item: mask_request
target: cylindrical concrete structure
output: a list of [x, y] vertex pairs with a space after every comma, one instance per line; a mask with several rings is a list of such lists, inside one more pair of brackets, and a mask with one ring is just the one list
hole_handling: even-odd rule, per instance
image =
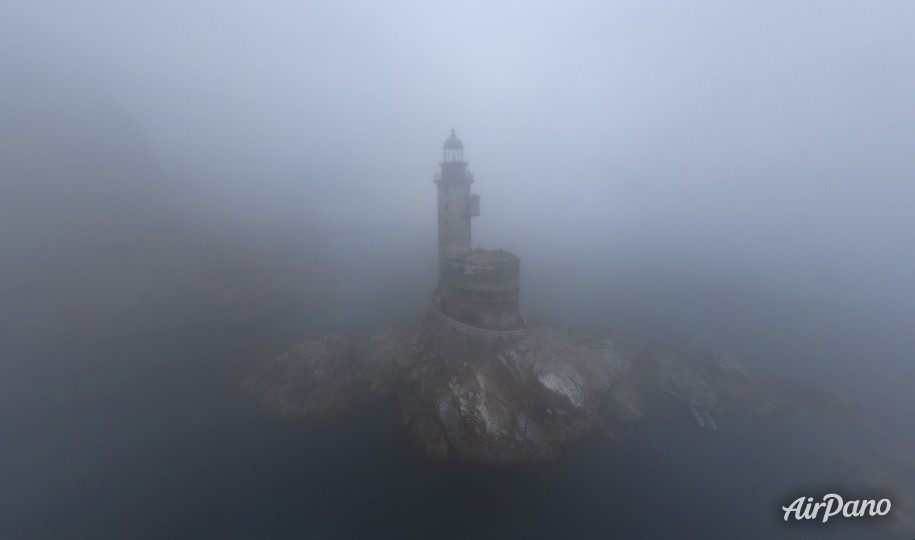
[[523, 327], [523, 322], [518, 313], [520, 262], [517, 256], [500, 250], [481, 250], [477, 249], [462, 257], [447, 257], [444, 264], [441, 294], [443, 312], [454, 319], [476, 327], [493, 330], [515, 330]]
[[495, 337], [513, 336], [527, 326], [518, 311], [520, 263], [515, 255], [499, 250], [471, 250], [471, 218], [479, 215], [480, 197], [471, 193], [471, 184], [475, 181], [464, 160], [463, 144], [453, 130], [443, 146], [443, 160], [440, 165], [442, 171], [434, 177], [438, 188], [438, 218], [439, 286], [433, 296], [433, 302], [441, 316], [447, 321], [449, 330], [475, 339], [482, 336]]
[[472, 175], [467, 169], [467, 164], [463, 159], [463, 145], [452, 130], [451, 136], [447, 139], [443, 147], [444, 161], [440, 162], [441, 172], [434, 178], [438, 188], [438, 236], [439, 258], [439, 279], [441, 288], [442, 271], [446, 257], [467, 255], [471, 248], [471, 218], [479, 215], [479, 196], [471, 194], [470, 188], [474, 180]]

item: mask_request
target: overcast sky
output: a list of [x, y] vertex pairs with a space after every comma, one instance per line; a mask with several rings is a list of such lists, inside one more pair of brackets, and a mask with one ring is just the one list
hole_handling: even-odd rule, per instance
[[487, 208], [511, 206], [511, 220], [548, 201], [582, 208], [574, 214], [618, 214], [637, 210], [680, 214], [692, 203], [757, 220], [776, 205], [787, 215], [765, 223], [778, 227], [823, 208], [837, 213], [846, 197], [848, 219], [856, 213], [852, 203], [902, 202], [887, 193], [911, 192], [915, 135], [915, 36], [915, 7], [909, 2], [629, 2], [498, 3], [262, 2], [90, 2], [9, 2], [3, 9], [0, 55], [8, 115], [27, 98], [84, 107], [109, 108], [126, 117], [157, 159], [168, 164], [187, 160], [255, 188], [285, 173], [311, 183], [308, 171], [354, 186], [373, 198], [396, 193], [407, 213], [430, 212], [428, 179], [434, 171], [442, 140], [453, 126], [465, 140]]
[[[660, 267], [670, 275], [725, 275], [787, 291], [818, 290], [850, 309], [880, 309], [911, 318], [915, 256], [915, 4], [909, 1], [795, 1], [737, 2], [696, 0], [687, 2], [99, 2], [6, 2], [0, 9], [0, 144], [7, 182], [20, 184], [3, 203], [6, 242], [32, 238], [17, 220], [35, 224], [57, 212], [42, 196], [99, 182], [116, 191], [121, 184], [196, 213], [249, 224], [299, 211], [328, 236], [359, 227], [412, 232], [434, 242], [434, 174], [448, 130], [455, 127], [465, 143], [483, 213], [474, 223], [474, 243], [517, 251], [527, 277], [575, 275], [579, 283], [597, 285], [619, 275]], [[127, 196], [90, 196], [78, 215], [121, 208]], [[35, 187], [56, 174], [58, 182], [37, 197]], [[15, 200], [27, 191], [31, 205]]]

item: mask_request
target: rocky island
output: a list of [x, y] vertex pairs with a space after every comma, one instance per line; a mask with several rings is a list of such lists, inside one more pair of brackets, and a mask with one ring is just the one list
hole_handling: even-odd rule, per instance
[[353, 403], [396, 395], [404, 423], [413, 439], [431, 456], [487, 463], [538, 462], [556, 457], [566, 445], [585, 434], [598, 431], [615, 438], [641, 420], [659, 411], [702, 407], [707, 415], [718, 414], [722, 401], [730, 401], [756, 414], [768, 414], [777, 406], [770, 393], [734, 359], [718, 354], [702, 355], [646, 346], [627, 336], [603, 330], [571, 330], [542, 325], [529, 325], [518, 309], [520, 286], [520, 258], [502, 250], [471, 249], [471, 218], [479, 215], [480, 197], [470, 192], [474, 178], [464, 159], [464, 145], [453, 130], [443, 146], [441, 170], [433, 179], [437, 186], [439, 279], [427, 317], [418, 322], [387, 325], [354, 347], [335, 336], [302, 343], [290, 351], [260, 363], [245, 379], [244, 387], [268, 405], [285, 412], [315, 419], [344, 411]]
[[[421, 320], [387, 323], [353, 345], [337, 335], [305, 341], [279, 354], [267, 354], [247, 368], [241, 384], [247, 394], [269, 408], [298, 418], [321, 420], [343, 413], [355, 405], [375, 400], [397, 399], [402, 423], [416, 445], [432, 458], [483, 464], [539, 463], [556, 458], [576, 440], [592, 434], [623, 442], [639, 425], [663, 426], [669, 419], [693, 424], [696, 430], [728, 432], [738, 417], [755, 437], [751, 445], [772, 445], [768, 450], [781, 455], [804, 454], [804, 459], [823, 464], [846, 486], [864, 493], [892, 493], [894, 498], [893, 525], [898, 531], [915, 528], [915, 498], [900, 478], [915, 475], [915, 463], [905, 445], [892, 442], [876, 420], [838, 393], [793, 383], [774, 384], [753, 375], [737, 359], [718, 353], [700, 353], [647, 344], [627, 334], [596, 328], [569, 328], [530, 323], [518, 312], [520, 258], [502, 250], [471, 249], [470, 218], [479, 215], [479, 197], [469, 190], [474, 180], [463, 158], [463, 145], [453, 132], [444, 145], [441, 172], [434, 177], [438, 188], [438, 246], [439, 278], [427, 315]], [[861, 437], [851, 443], [848, 432], [870, 433], [883, 442]], [[820, 441], [797, 442], [815, 431]]]
[[244, 388], [270, 407], [287, 414], [317, 419], [343, 412], [354, 403], [395, 396], [400, 405], [402, 420], [412, 439], [432, 457], [488, 463], [536, 462], [555, 458], [564, 447], [583, 435], [597, 431], [615, 438], [651, 414], [686, 413], [689, 399], [695, 400], [715, 416], [725, 404], [740, 407], [757, 415], [768, 415], [790, 401], [774, 398], [771, 389], [754, 379], [735, 359], [719, 354], [699, 354], [645, 345], [626, 335], [598, 329], [564, 329], [543, 325], [530, 325], [522, 336], [491, 344], [453, 343], [461, 337], [441, 333], [435, 312], [419, 322], [388, 324], [356, 346], [350, 346], [337, 336], [302, 343], [281, 355], [263, 360], [243, 381]]

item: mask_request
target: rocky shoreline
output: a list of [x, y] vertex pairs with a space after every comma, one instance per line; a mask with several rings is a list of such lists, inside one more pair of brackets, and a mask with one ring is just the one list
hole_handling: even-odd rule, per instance
[[[522, 337], [495, 343], [459, 342], [437, 330], [432, 313], [419, 321], [386, 324], [354, 347], [335, 335], [302, 342], [283, 353], [260, 358], [249, 366], [240, 382], [244, 392], [264, 406], [285, 415], [310, 420], [326, 419], [343, 413], [357, 404], [394, 397], [399, 404], [401, 421], [416, 445], [432, 458], [483, 464], [537, 463], [555, 459], [576, 440], [592, 433], [623, 440], [637, 424], [675, 413], [690, 422], [689, 410], [695, 406], [714, 417], [737, 416], [765, 421], [788, 414], [806, 416], [809, 412], [829, 425], [835, 446], [822, 456], [845, 485], [863, 492], [894, 493], [894, 509], [889, 524], [894, 531], [915, 529], [915, 496], [901, 478], [915, 476], [915, 461], [905, 445], [875, 446], [864, 439], [854, 444], [847, 437], [849, 432], [875, 429], [880, 423], [839, 393], [794, 382], [774, 384], [756, 377], [735, 359], [718, 353], [703, 354], [643, 343], [628, 335], [603, 329], [530, 325]], [[868, 459], [851, 459], [863, 451]], [[786, 451], [813, 451], [797, 447]]]
[[523, 337], [492, 344], [456, 344], [436, 331], [431, 315], [420, 321], [388, 324], [354, 347], [337, 336], [303, 342], [282, 354], [259, 361], [242, 380], [243, 389], [267, 406], [288, 415], [318, 419], [341, 413], [355, 403], [396, 396], [401, 408], [401, 418], [412, 439], [431, 457], [483, 463], [529, 463], [555, 459], [571, 442], [588, 433], [600, 432], [617, 439], [632, 426], [653, 415], [685, 407], [691, 398], [715, 415], [721, 412], [722, 401], [762, 417], [790, 405], [790, 399], [775, 392], [772, 387], [757, 380], [735, 359], [721, 354], [700, 354], [646, 345], [627, 335], [600, 329], [568, 329], [532, 324]]

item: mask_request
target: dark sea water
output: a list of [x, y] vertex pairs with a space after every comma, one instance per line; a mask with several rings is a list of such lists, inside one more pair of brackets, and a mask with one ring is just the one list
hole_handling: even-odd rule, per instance
[[821, 497], [836, 475], [822, 455], [835, 433], [821, 434], [817, 418], [794, 417], [762, 423], [734, 416], [720, 418], [718, 433], [699, 430], [684, 407], [683, 415], [652, 421], [633, 432], [624, 444], [593, 436], [581, 441], [555, 462], [535, 466], [491, 467], [433, 462], [423, 457], [405, 436], [395, 402], [372, 403], [316, 425], [277, 416], [252, 404], [238, 390], [239, 373], [258, 350], [290, 340], [288, 328], [207, 328], [116, 343], [33, 345], [13, 349], [0, 375], [0, 538], [783, 538], [900, 538], [874, 521], [784, 524], [780, 508], [801, 494]]

